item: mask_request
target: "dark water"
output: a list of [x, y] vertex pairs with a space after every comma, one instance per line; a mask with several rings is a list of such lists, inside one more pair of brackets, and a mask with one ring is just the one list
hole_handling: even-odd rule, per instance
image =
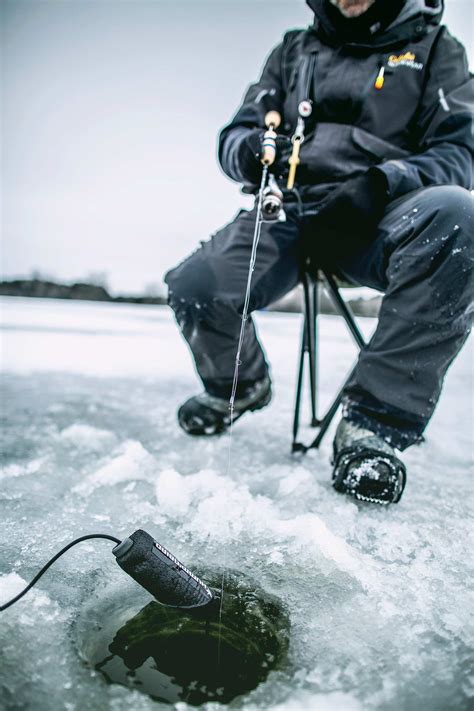
[[[183, 701], [193, 705], [199, 705], [207, 701], [227, 703], [257, 687], [268, 675], [270, 670], [281, 667], [284, 663], [288, 646], [289, 630], [288, 615], [276, 598], [257, 588], [239, 574], [226, 574], [226, 589], [222, 609], [222, 626], [219, 625], [219, 604], [205, 612], [189, 612], [166, 607], [153, 601], [138, 609], [132, 605], [117, 610], [117, 623], [109, 619], [108, 624], [95, 632], [96, 636], [89, 645], [88, 662], [103, 675], [107, 682], [121, 684], [143, 692], [158, 701], [172, 703]], [[219, 584], [218, 576], [203, 575], [206, 580], [216, 590]]]

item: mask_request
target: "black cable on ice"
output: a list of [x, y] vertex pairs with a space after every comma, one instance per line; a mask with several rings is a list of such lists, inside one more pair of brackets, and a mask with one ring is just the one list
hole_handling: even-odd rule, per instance
[[78, 538], [69, 543], [51, 558], [41, 569], [26, 587], [17, 595], [12, 599], [3, 605], [0, 605], [0, 611], [3, 611], [18, 601], [35, 585], [42, 576], [54, 563], [60, 557], [71, 548], [77, 544], [86, 540], [95, 539], [99, 538], [109, 540], [117, 544], [121, 544], [121, 541], [115, 537], [107, 534], [90, 534]]

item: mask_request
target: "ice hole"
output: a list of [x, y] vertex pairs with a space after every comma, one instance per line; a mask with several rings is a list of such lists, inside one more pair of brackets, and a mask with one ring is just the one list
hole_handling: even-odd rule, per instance
[[[99, 605], [88, 613], [79, 626], [80, 631], [79, 650], [89, 666], [98, 671], [107, 683], [123, 685], [146, 694], [157, 701], [173, 704], [182, 701], [194, 706], [213, 701], [228, 703], [237, 697], [250, 692], [266, 679], [271, 670], [282, 668], [285, 662], [289, 638], [289, 618], [284, 606], [275, 598], [238, 573], [226, 571], [222, 612], [222, 626], [219, 633], [219, 604], [207, 612], [181, 610], [164, 606], [153, 600], [144, 605], [142, 595], [132, 599], [122, 593], [122, 598], [108, 605], [106, 610]], [[199, 573], [215, 591], [220, 595], [221, 574]]]

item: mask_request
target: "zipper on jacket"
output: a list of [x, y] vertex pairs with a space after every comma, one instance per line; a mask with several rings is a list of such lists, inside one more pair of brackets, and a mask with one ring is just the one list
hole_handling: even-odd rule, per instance
[[305, 95], [299, 98], [299, 103], [302, 101], [309, 101], [313, 104], [313, 99], [311, 89], [312, 84], [316, 59], [316, 54], [312, 53], [309, 58], [307, 64], [306, 69], [306, 73], [304, 83]]
[[448, 112], [450, 111], [450, 107], [446, 98], [444, 91], [442, 87], [438, 88], [438, 93], [439, 101], [444, 111]]
[[289, 93], [294, 90], [297, 84], [302, 65], [304, 64], [304, 58], [301, 58], [298, 63], [293, 69], [290, 74], [288, 82], [286, 91]]

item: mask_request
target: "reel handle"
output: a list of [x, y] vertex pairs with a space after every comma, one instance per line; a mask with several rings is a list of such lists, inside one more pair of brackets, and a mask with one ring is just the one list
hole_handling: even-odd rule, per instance
[[277, 139], [276, 129], [280, 126], [281, 120], [280, 114], [276, 111], [269, 111], [265, 116], [265, 123], [267, 130], [264, 135], [262, 147], [262, 155], [261, 162], [263, 165], [270, 166], [274, 162], [276, 155], [276, 137]]

